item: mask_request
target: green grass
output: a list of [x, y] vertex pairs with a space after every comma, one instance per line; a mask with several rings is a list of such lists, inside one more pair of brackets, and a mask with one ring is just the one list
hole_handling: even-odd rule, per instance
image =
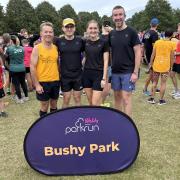
[[[148, 99], [142, 93], [142, 88], [144, 83], [145, 77], [144, 69], [143, 68], [141, 77], [137, 84], [137, 89], [133, 97], [133, 118], [139, 130], [141, 141], [141, 145], [140, 152], [136, 161], [130, 168], [121, 173], [109, 175], [86, 176], [58, 177], [51, 177], [51, 179], [62, 180], [107, 180], [111, 179], [146, 180], [156, 179], [161, 180], [176, 180], [180, 179], [180, 100], [173, 100], [169, 94], [172, 89], [172, 84], [170, 80], [168, 80], [167, 91], [165, 96], [167, 101], [167, 105], [161, 106], [148, 104], [146, 101]], [[30, 101], [22, 105], [18, 105], [13, 102], [10, 97], [6, 97], [6, 100], [10, 102], [9, 106], [7, 108], [7, 112], [9, 113], [9, 117], [5, 119], [1, 118], [0, 122], [0, 180], [22, 180], [33, 180], [50, 179], [50, 177], [45, 176], [36, 172], [29, 167], [24, 157], [23, 150], [23, 142], [25, 134], [31, 125], [38, 117], [39, 106], [34, 93], [30, 93]], [[82, 96], [83, 103], [87, 103], [86, 97]], [[63, 99], [59, 99], [58, 106], [60, 107]], [[112, 103], [113, 99], [112, 96], [107, 99]], [[156, 97], [158, 98], [158, 93]]]

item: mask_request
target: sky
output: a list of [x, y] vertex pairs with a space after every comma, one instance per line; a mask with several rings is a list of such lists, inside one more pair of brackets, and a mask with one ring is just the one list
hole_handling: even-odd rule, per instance
[[[58, 10], [64, 5], [68, 3], [69, 4], [73, 7], [77, 14], [80, 11], [86, 11], [90, 12], [97, 11], [101, 16], [104, 15], [111, 15], [111, 11], [114, 6], [119, 5], [123, 6], [124, 7], [128, 18], [132, 16], [135, 12], [142, 10], [143, 10], [148, 1], [148, 0], [107, 0], [109, 1], [103, 0], [60, 0], [49, 0], [47, 1], [51, 4]], [[180, 8], [180, 1], [178, 0], [169, 0], [170, 3], [173, 8]], [[29, 0], [33, 7], [35, 7], [44, 0]], [[0, 4], [5, 8], [9, 0], [1, 0]]]

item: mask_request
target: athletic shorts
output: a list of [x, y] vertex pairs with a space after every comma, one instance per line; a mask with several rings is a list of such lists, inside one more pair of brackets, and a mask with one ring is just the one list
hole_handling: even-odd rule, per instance
[[103, 71], [93, 70], [85, 69], [83, 73], [82, 81], [83, 83], [83, 88], [92, 88], [94, 90], [98, 91], [102, 91], [103, 89], [101, 87], [101, 81], [103, 77]]
[[175, 72], [179, 74], [180, 72], [180, 64], [178, 64], [174, 63], [172, 70], [174, 72]]
[[3, 88], [1, 88], [0, 91], [0, 98], [1, 98], [5, 97], [5, 93]]
[[43, 88], [44, 92], [41, 94], [40, 94], [36, 92], [36, 96], [39, 101], [48, 101], [50, 99], [54, 99], [54, 100], [58, 99], [59, 95], [60, 83], [59, 81], [56, 81], [52, 82], [40, 82], [40, 84]]
[[30, 73], [30, 67], [26, 67], [25, 71], [27, 72], [25, 73]]
[[75, 78], [65, 78], [61, 77], [61, 88], [62, 92], [68, 92], [72, 90], [77, 91], [81, 91], [82, 89], [82, 77], [81, 75]]
[[122, 91], [133, 92], [131, 91], [135, 90], [135, 83], [131, 82], [130, 80], [132, 73], [125, 74], [119, 73], [118, 74], [116, 73], [117, 74], [112, 73], [112, 82], [111, 80], [112, 89], [115, 91]]

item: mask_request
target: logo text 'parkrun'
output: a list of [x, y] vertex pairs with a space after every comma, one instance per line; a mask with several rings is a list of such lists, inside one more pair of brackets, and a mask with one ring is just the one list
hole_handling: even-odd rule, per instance
[[75, 123], [74, 126], [70, 127], [66, 127], [65, 130], [65, 135], [72, 133], [77, 133], [90, 132], [99, 131], [99, 127], [97, 118], [84, 118], [80, 117]]

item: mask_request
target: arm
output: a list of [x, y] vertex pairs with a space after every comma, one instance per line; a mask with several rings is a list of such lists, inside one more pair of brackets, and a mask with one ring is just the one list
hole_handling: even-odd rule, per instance
[[135, 56], [135, 65], [134, 70], [131, 77], [130, 81], [135, 82], [136, 82], [138, 78], [138, 74], [140, 66], [141, 60], [141, 49], [140, 44], [138, 44], [133, 47]]
[[150, 61], [149, 66], [149, 68], [151, 68], [153, 64], [156, 54], [156, 50], [157, 49], [153, 48], [153, 52], [152, 52]]
[[171, 71], [173, 66], [175, 58], [174, 60], [174, 51], [171, 51], [170, 58], [170, 71]]
[[104, 52], [103, 55], [104, 62], [103, 71], [103, 77], [101, 81], [101, 86], [103, 89], [107, 81], [108, 76], [107, 71], [108, 73], [108, 68], [109, 56], [109, 52]]
[[40, 84], [37, 77], [37, 71], [36, 71], [38, 60], [38, 49], [36, 45], [33, 49], [31, 56], [30, 69], [31, 74], [33, 82], [35, 86], [37, 93], [43, 94], [41, 93], [45, 92], [43, 90], [43, 88]]

